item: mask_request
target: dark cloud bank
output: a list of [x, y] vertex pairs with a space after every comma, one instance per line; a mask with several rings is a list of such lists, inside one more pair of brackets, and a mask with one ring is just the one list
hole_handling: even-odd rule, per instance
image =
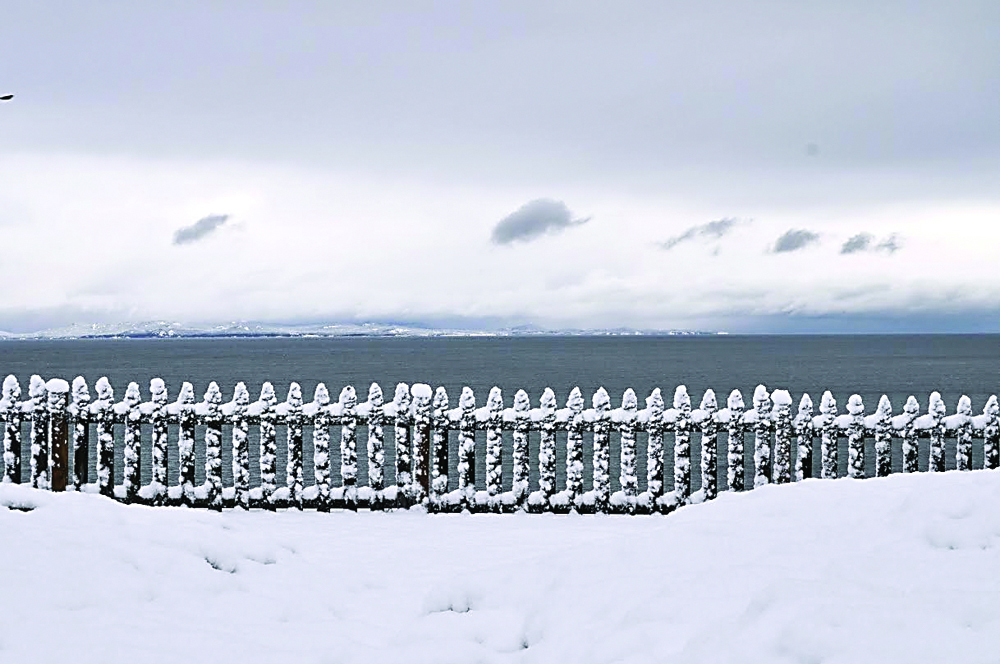
[[564, 202], [550, 199], [536, 199], [527, 203], [514, 212], [499, 221], [492, 231], [491, 240], [496, 245], [507, 245], [517, 241], [528, 242], [547, 234], [559, 233], [570, 227], [582, 225], [590, 221], [590, 217], [575, 219]]
[[665, 250], [673, 249], [678, 244], [698, 238], [719, 239], [729, 233], [739, 222], [734, 218], [725, 218], [694, 226], [689, 228], [679, 235], [670, 238], [665, 241], [658, 243], [660, 247]]
[[193, 243], [202, 239], [214, 232], [228, 220], [229, 215], [210, 215], [199, 220], [192, 225], [181, 228], [174, 232], [173, 241], [173, 245], [179, 245]]

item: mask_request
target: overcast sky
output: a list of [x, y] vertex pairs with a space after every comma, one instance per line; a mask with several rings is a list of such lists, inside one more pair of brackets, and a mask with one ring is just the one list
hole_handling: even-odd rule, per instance
[[317, 322], [374, 320], [474, 327], [528, 324], [555, 327], [707, 328], [734, 331], [1000, 331], [1000, 2], [526, 2], [293, 3], [134, 2], [6, 2], [0, 13], [0, 94], [15, 93], [0, 109], [0, 329], [19, 331], [75, 323], [132, 320]]

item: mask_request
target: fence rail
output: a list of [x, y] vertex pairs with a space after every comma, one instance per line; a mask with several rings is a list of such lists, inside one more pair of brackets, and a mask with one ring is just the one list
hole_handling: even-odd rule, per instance
[[[847, 475], [865, 478], [865, 439], [874, 438], [875, 476], [890, 474], [893, 440], [901, 440], [902, 472], [917, 472], [919, 438], [928, 438], [928, 471], [945, 471], [946, 439], [955, 439], [955, 469], [971, 471], [973, 440], [982, 440], [983, 467], [994, 470], [1000, 463], [1000, 407], [994, 394], [977, 416], [965, 395], [950, 416], [938, 392], [931, 393], [924, 415], [913, 395], [896, 416], [886, 395], [869, 415], [859, 394], [850, 396], [843, 414], [830, 391], [822, 395], [818, 415], [808, 394], [803, 394], [795, 414], [790, 393], [757, 386], [749, 410], [737, 389], [720, 409], [714, 391], [708, 390], [695, 410], [685, 386], [677, 386], [669, 409], [657, 387], [640, 410], [634, 390], [626, 390], [617, 409], [603, 387], [593, 395], [589, 409], [579, 388], [573, 388], [563, 409], [547, 387], [535, 408], [522, 389], [507, 408], [500, 387], [491, 388], [485, 405], [478, 408], [473, 390], [463, 388], [457, 407], [452, 408], [445, 389], [399, 383], [389, 403], [376, 382], [360, 404], [353, 386], [344, 387], [335, 402], [322, 382], [316, 387], [312, 401], [304, 403], [300, 386], [292, 382], [282, 403], [270, 383], [264, 383], [258, 400], [252, 401], [244, 383], [237, 384], [228, 403], [214, 381], [198, 403], [191, 384], [185, 382], [172, 403], [162, 379], [151, 380], [148, 401], [143, 402], [138, 384], [131, 382], [118, 403], [107, 377], [97, 381], [94, 400], [84, 378], [44, 380], [32, 375], [26, 400], [14, 375], [4, 379], [0, 404], [4, 451], [2, 482], [22, 481], [22, 429], [28, 426], [30, 454], [29, 482], [38, 489], [94, 491], [127, 503], [243, 508], [395, 509], [419, 506], [431, 511], [666, 513], [686, 504], [717, 497], [720, 432], [726, 435], [724, 460], [729, 491], [809, 479], [814, 469], [814, 444], [819, 440], [820, 477], [837, 478], [839, 440], [847, 438]], [[366, 429], [367, 485], [358, 486], [358, 426]], [[331, 485], [331, 433], [339, 426], [340, 487]], [[223, 425], [229, 428], [233, 486], [223, 487]], [[250, 487], [250, 427], [258, 427], [258, 486]], [[646, 434], [646, 481], [641, 493], [636, 460], [638, 433]], [[285, 482], [277, 485], [278, 426], [285, 427]], [[557, 489], [557, 432], [565, 439], [565, 483]], [[196, 485], [196, 435], [202, 429], [205, 481]], [[618, 489], [612, 493], [610, 466], [613, 433], [618, 435]], [[122, 484], [114, 485], [116, 426], [121, 432]], [[396, 467], [385, 469], [385, 428], [392, 428]], [[510, 490], [504, 490], [504, 432], [511, 437]], [[171, 426], [176, 427], [176, 475], [167, 477]], [[303, 446], [312, 445], [313, 484], [305, 486]], [[485, 483], [476, 486], [477, 445], [485, 446]], [[450, 477], [449, 433], [457, 433], [456, 478]], [[140, 453], [143, 445], [151, 446], [151, 470], [141, 478]], [[672, 490], [666, 491], [665, 455], [672, 456]], [[585, 490], [585, 447], [590, 443], [590, 488]], [[701, 482], [696, 491], [692, 481], [692, 462], [700, 462]], [[700, 459], [692, 460], [692, 433], [700, 436]], [[529, 434], [538, 434], [537, 458], [530, 459]], [[752, 454], [753, 481], [744, 477], [747, 455]], [[89, 475], [92, 444], [97, 459], [95, 476]], [[539, 479], [531, 491], [531, 468]]]

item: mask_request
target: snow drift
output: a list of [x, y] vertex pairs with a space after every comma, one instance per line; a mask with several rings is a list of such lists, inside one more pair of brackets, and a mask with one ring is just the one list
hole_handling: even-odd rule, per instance
[[904, 475], [864, 480], [812, 480], [732, 494], [664, 516], [592, 516], [314, 512], [211, 512], [181, 508], [125, 506], [98, 495], [58, 494], [11, 485], [0, 485], [0, 527], [0, 661], [7, 662], [353, 662], [909, 662], [995, 662], [1000, 642], [1000, 471]]

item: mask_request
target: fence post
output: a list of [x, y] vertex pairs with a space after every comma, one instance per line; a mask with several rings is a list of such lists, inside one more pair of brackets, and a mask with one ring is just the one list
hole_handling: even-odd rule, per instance
[[915, 397], [910, 395], [905, 404], [902, 425], [902, 441], [903, 473], [918, 472], [918, 434], [914, 424], [919, 412], [919, 405]]
[[431, 403], [433, 396], [430, 386], [422, 383], [416, 383], [411, 386], [413, 421], [413, 472], [411, 490], [412, 500], [416, 503], [425, 504], [430, 489], [429, 480], [431, 421]]
[[956, 468], [960, 471], [968, 471], [972, 469], [972, 406], [970, 398], [962, 394], [957, 407], [958, 423], [956, 430]]
[[222, 443], [222, 417], [221, 408], [222, 396], [217, 384], [213, 381], [209, 384], [200, 410], [205, 427], [205, 482], [204, 486], [205, 498], [208, 508], [217, 511], [221, 511], [223, 506], [222, 499], [222, 479], [221, 475], [222, 467], [221, 451]]
[[356, 392], [352, 385], [343, 387], [338, 399], [340, 409], [341, 425], [340, 449], [341, 455], [341, 472], [343, 487], [343, 498], [345, 508], [352, 511], [357, 511], [358, 503], [357, 478], [358, 469], [356, 436], [357, 418], [356, 408], [357, 404]]
[[864, 414], [865, 410], [862, 398], [859, 394], [852, 394], [848, 401], [847, 409], [851, 418], [848, 430], [848, 449], [849, 453], [848, 462], [849, 477], [862, 480], [865, 476], [865, 452], [864, 448], [865, 430]]
[[126, 390], [123, 401], [116, 406], [116, 412], [123, 416], [125, 429], [124, 435], [123, 470], [123, 495], [125, 502], [132, 503], [136, 501], [141, 484], [140, 469], [141, 437], [141, 413], [140, 406], [141, 398], [138, 383], [130, 382]]
[[755, 471], [754, 480], [754, 488], [768, 484], [771, 478], [771, 463], [770, 459], [771, 447], [770, 443], [772, 426], [771, 416], [772, 403], [771, 398], [764, 385], [757, 385], [754, 393], [755, 431], [754, 464]]
[[96, 384], [97, 398], [90, 408], [94, 420], [97, 440], [97, 477], [100, 494], [110, 498], [114, 498], [114, 434], [113, 430], [114, 420], [114, 392], [107, 377], [101, 377]]
[[48, 426], [48, 446], [50, 451], [49, 464], [49, 475], [50, 487], [52, 491], [61, 492], [66, 490], [68, 482], [69, 458], [69, 428], [68, 415], [69, 385], [64, 379], [52, 378], [46, 384], [47, 402], [46, 406]]
[[433, 408], [432, 415], [433, 428], [431, 446], [431, 454], [432, 460], [429, 507], [435, 510], [442, 510], [446, 508], [444, 496], [448, 493], [449, 478], [448, 473], [448, 441], [449, 421], [448, 417], [449, 399], [446, 390], [443, 386], [438, 386], [435, 391], [432, 404]]
[[318, 383], [314, 391], [312, 403], [305, 407], [313, 419], [313, 428], [312, 432], [314, 476], [316, 489], [315, 504], [317, 511], [329, 513], [331, 505], [330, 458], [329, 450], [331, 418], [329, 408], [330, 399], [329, 392], [324, 383]]
[[398, 383], [394, 395], [393, 405], [395, 410], [394, 431], [394, 438], [396, 458], [396, 506], [401, 507], [408, 507], [408, 493], [412, 477], [411, 470], [411, 454], [409, 438], [409, 428], [411, 420], [410, 407], [411, 401], [409, 384], [404, 383]]
[[645, 512], [654, 513], [659, 507], [659, 502], [663, 495], [664, 483], [664, 446], [663, 439], [665, 427], [663, 422], [664, 404], [661, 393], [660, 388], [654, 388], [645, 400], [646, 407], [643, 413], [647, 435], [646, 491], [637, 496], [636, 507]]
[[813, 477], [813, 413], [814, 405], [809, 395], [805, 392], [800, 399], [797, 415], [794, 421], [794, 426], [798, 451], [796, 462], [796, 480], [800, 481]]
[[168, 431], [167, 390], [163, 380], [159, 378], [153, 378], [150, 382], [151, 401], [148, 407], [150, 424], [152, 429], [151, 449], [152, 453], [152, 476], [150, 484], [147, 490], [153, 505], [162, 505], [165, 501], [167, 489], [167, 461]]
[[791, 479], [791, 449], [793, 430], [791, 411], [792, 399], [787, 390], [775, 390], [771, 396], [773, 405], [774, 443], [773, 481], [777, 484], [789, 483]]
[[196, 504], [195, 485], [196, 459], [195, 454], [195, 436], [197, 421], [195, 406], [194, 390], [191, 383], [184, 381], [182, 385], [177, 399], [173, 407], [176, 414], [178, 425], [178, 482], [179, 490], [176, 498], [177, 502], [185, 505], [192, 506]]
[[233, 398], [230, 406], [231, 410], [230, 419], [232, 426], [231, 442], [232, 446], [232, 472], [234, 488], [234, 504], [244, 509], [249, 509], [249, 483], [250, 479], [248, 434], [249, 430], [247, 411], [250, 401], [250, 396], [245, 384], [242, 380], [235, 385]]
[[276, 485], [276, 454], [277, 450], [276, 431], [275, 427], [277, 398], [272, 383], [264, 381], [258, 401], [254, 405], [259, 417], [259, 441], [260, 493], [260, 504], [264, 509], [272, 511], [276, 509], [275, 497]]
[[983, 411], [984, 425], [983, 429], [984, 449], [984, 469], [996, 469], [1000, 463], [1000, 427], [1000, 407], [996, 395], [992, 395], [985, 406]]
[[73, 486], [78, 491], [89, 483], [89, 413], [90, 395], [86, 380], [81, 376], [77, 376], [72, 382], [72, 400], [69, 410], [74, 425], [73, 446]]
[[714, 390], [707, 389], [700, 404], [698, 413], [701, 436], [701, 458], [700, 462], [701, 474], [701, 486], [699, 490], [700, 500], [711, 500], [718, 496], [718, 453], [717, 446], [718, 422], [716, 416], [718, 404]]
[[462, 391], [459, 402], [459, 407], [461, 411], [459, 427], [457, 468], [458, 476], [458, 489], [462, 494], [463, 506], [471, 511], [475, 503], [475, 397], [472, 389], [466, 386]]
[[675, 390], [673, 406], [677, 413], [674, 428], [675, 441], [674, 448], [674, 488], [673, 495], [677, 506], [684, 505], [690, 502], [691, 488], [691, 456], [690, 443], [691, 419], [691, 402], [685, 385], [679, 385]]
[[384, 398], [381, 388], [377, 383], [373, 382], [370, 386], [366, 403], [368, 434], [367, 446], [369, 483], [372, 493], [369, 503], [370, 510], [384, 510], [383, 494], [384, 488], [384, 463], [385, 459], [384, 446]]
[[486, 489], [488, 496], [488, 507], [490, 511], [497, 512], [501, 511], [502, 477], [502, 416], [504, 407], [502, 393], [499, 387], [494, 386], [490, 391], [487, 401], [487, 435], [485, 464], [486, 462]]
[[821, 431], [822, 479], [836, 479], [838, 472], [838, 442], [839, 432], [835, 423], [837, 412], [837, 404], [830, 391], [825, 391], [822, 398], [820, 408], [821, 416]]
[[8, 375], [3, 382], [2, 391], [2, 399], [0, 399], [0, 415], [3, 415], [5, 420], [3, 446], [4, 470], [3, 483], [21, 483], [21, 430], [22, 418], [21, 389], [15, 375]]
[[876, 477], [887, 477], [891, 472], [891, 450], [892, 430], [891, 425], [892, 409], [890, 400], [886, 395], [882, 395], [879, 402], [874, 423], [875, 435]]
[[610, 500], [610, 431], [611, 427], [610, 404], [610, 397], [604, 388], [600, 387], [592, 397], [593, 417], [593, 457], [592, 461], [593, 469], [592, 483], [594, 498], [593, 508], [598, 512], [604, 513], [608, 511]]
[[292, 382], [289, 387], [285, 402], [282, 407], [286, 422], [286, 447], [287, 451], [286, 470], [286, 490], [288, 506], [301, 510], [303, 506], [304, 481], [303, 474], [303, 440], [302, 409], [303, 403], [300, 385], [296, 382]]
[[556, 492], [556, 419], [557, 402], [555, 395], [551, 388], [546, 387], [540, 399], [540, 406], [538, 412], [539, 442], [538, 460], [539, 476], [539, 490], [530, 495], [528, 500], [529, 510], [536, 513], [545, 511], [551, 507], [550, 499]]
[[31, 427], [29, 434], [29, 439], [31, 451], [30, 468], [31, 486], [35, 488], [50, 489], [51, 485], [48, 474], [47, 418], [45, 381], [38, 375], [32, 375], [29, 384], [29, 402]]
[[946, 407], [939, 393], [935, 391], [930, 394], [928, 412], [932, 424], [930, 430], [930, 444], [928, 468], [928, 472], [945, 472], [945, 437], [944, 416], [946, 412]]
[[635, 510], [638, 494], [638, 484], [636, 458], [636, 436], [637, 396], [632, 388], [628, 388], [622, 395], [619, 426], [620, 446], [620, 469], [619, 478], [620, 490], [611, 496], [612, 508], [617, 511], [632, 514]]
[[530, 400], [525, 390], [517, 390], [514, 399], [513, 410], [514, 424], [512, 438], [512, 489], [515, 505], [518, 510], [523, 510], [530, 491], [529, 479], [530, 473], [528, 435], [531, 421], [530, 416]]
[[586, 425], [583, 415], [584, 401], [579, 387], [574, 387], [567, 400], [567, 408], [570, 412], [567, 424], [566, 483], [570, 507], [572, 507], [576, 497], [583, 493], [583, 474], [584, 470], [583, 455], [583, 432]]
[[727, 479], [729, 491], [743, 491], [745, 487], [744, 430], [743, 415], [745, 407], [744, 401], [741, 393], [738, 389], [734, 389], [729, 396], [727, 402], [727, 408], [729, 415], [727, 434]]

